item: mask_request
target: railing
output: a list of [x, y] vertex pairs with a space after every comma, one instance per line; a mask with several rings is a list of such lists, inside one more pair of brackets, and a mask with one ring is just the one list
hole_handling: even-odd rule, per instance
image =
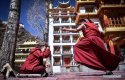
[[74, 39], [73, 42], [74, 43], [78, 40], [76, 39]]
[[60, 40], [54, 40], [54, 43], [60, 43]]
[[125, 23], [124, 25], [116, 24], [111, 24], [113, 25], [109, 25], [109, 27], [125, 27]]
[[62, 31], [62, 33], [69, 33], [69, 31]]
[[70, 21], [68, 20], [62, 20], [61, 23], [70, 23]]
[[109, 20], [109, 27], [125, 27], [125, 21], [124, 17], [118, 17], [116, 18], [108, 18]]
[[69, 50], [63, 50], [63, 52], [61, 53], [66, 54], [71, 54], [71, 51]]
[[18, 53], [16, 54], [21, 53], [29, 53], [30, 51], [30, 49], [16, 49], [15, 53]]
[[108, 18], [107, 22], [108, 22], [104, 29], [105, 33], [109, 33], [112, 32], [118, 34], [123, 34], [125, 31], [125, 19], [120, 17], [118, 18], [119, 17], [115, 18]]
[[58, 51], [54, 51], [54, 54], [60, 54], [62, 52]]
[[75, 20], [71, 20], [71, 23], [75, 23]]
[[53, 21], [53, 23], [60, 23], [60, 21], [58, 19], [57, 21]]
[[60, 61], [60, 57], [54, 57], [54, 60], [53, 65], [56, 66], [60, 66], [61, 65]]
[[72, 41], [70, 40], [62, 40], [63, 43], [70, 43]]
[[60, 33], [60, 31], [54, 31], [54, 34]]

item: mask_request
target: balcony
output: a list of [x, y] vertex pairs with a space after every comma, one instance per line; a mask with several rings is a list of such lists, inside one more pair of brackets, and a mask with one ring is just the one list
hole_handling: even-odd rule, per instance
[[68, 11], [67, 10], [63, 10], [62, 12], [61, 10], [61, 15], [67, 15], [68, 13]]
[[76, 16], [75, 18], [75, 16], [71, 16], [71, 23], [75, 23]]
[[55, 20], [55, 21], [52, 22], [54, 23], [60, 23], [60, 21], [59, 20]]
[[125, 25], [110, 25], [110, 26], [105, 28], [105, 33], [118, 33], [116, 34], [120, 33], [123, 34], [124, 31], [125, 33]]
[[54, 39], [53, 42], [56, 43], [60, 43], [60, 36], [56, 35], [54, 35]]
[[68, 20], [62, 20], [61, 23], [70, 23], [70, 21]]
[[54, 34], [59, 34], [61, 32], [59, 31], [54, 31]]
[[77, 43], [76, 42], [79, 37], [78, 35], [73, 35], [73, 43]]
[[74, 56], [70, 55], [72, 56], [68, 55], [69, 56], [65, 55], [67, 56], [62, 56], [63, 60], [63, 66], [72, 66], [72, 57]]
[[106, 34], [112, 33], [121, 34], [125, 33], [125, 22], [124, 17], [118, 17], [120, 18], [116, 17], [118, 18], [108, 18], [109, 22], [109, 26], [104, 29]]
[[54, 59], [53, 65], [56, 66], [60, 66], [61, 64], [60, 60], [61, 62], [61, 58], [59, 57], [53, 57]]
[[54, 53], [52, 54], [60, 54], [61, 53], [60, 48], [60, 46], [54, 46]]
[[[93, 3], [89, 3], [91, 4], [87, 3], [87, 5], [96, 5], [94, 6], [98, 8], [93, 8], [94, 9], [96, 9], [92, 11], [92, 8], [90, 9], [88, 9], [87, 13], [85, 9], [85, 8], [83, 9], [85, 10], [82, 10], [83, 8], [81, 10], [80, 12], [80, 7], [84, 7], [86, 6], [84, 5], [86, 5], [83, 1], [79, 0], [78, 0], [77, 4], [76, 2], [75, 13], [77, 13], [76, 19], [75, 23], [79, 23], [77, 22], [82, 18], [86, 18], [87, 15], [88, 17], [88, 13], [91, 18], [95, 17], [93, 18], [97, 17], [102, 13], [103, 13], [104, 10], [108, 10], [110, 12], [112, 10], [114, 10], [116, 14], [117, 11], [116, 10], [117, 8], [118, 12], [120, 12], [124, 14], [125, 12], [125, 5], [121, 3], [116, 3], [112, 4], [106, 3], [101, 3], [100, 1], [100, 4], [95, 4], [95, 2]], [[78, 3], [79, 2], [81, 3]]]
[[62, 21], [61, 19], [61, 23], [70, 23], [69, 16], [64, 16], [66, 17], [61, 17]]
[[[60, 31], [63, 33], [67, 33], [66, 34], [70, 32], [68, 31], [62, 31], [64, 30]], [[69, 26], [64, 26], [60, 28], [65, 28], [63, 27], [68, 28], [69, 28]]]
[[60, 54], [61, 53], [60, 50], [56, 50], [55, 52], [54, 50], [54, 54]]
[[78, 12], [79, 7], [83, 6], [85, 4], [95, 4], [96, 0], [77, 0], [76, 3], [75, 9], [75, 13]]
[[70, 40], [63, 40], [62, 43], [70, 43], [72, 41]]
[[62, 33], [69, 33], [69, 31], [62, 31]]
[[86, 18], [88, 15], [88, 13], [91, 18], [96, 17], [98, 17], [98, 10], [96, 6], [97, 5], [91, 4], [88, 5], [83, 5], [79, 6], [77, 13], [76, 11], [77, 14], [75, 23], [79, 23], [77, 22], [82, 18]]
[[71, 54], [71, 51], [69, 50], [63, 50], [63, 54], [65, 55], [66, 54]]
[[54, 34], [59, 34], [60, 32], [60, 28], [58, 27], [54, 27]]
[[54, 40], [54, 43], [60, 43], [60, 40]]
[[70, 36], [68, 35], [63, 35], [62, 38], [62, 42], [65, 43], [71, 43]]
[[15, 53], [18, 54], [23, 53], [24, 54], [28, 54], [30, 51], [30, 49], [25, 48], [23, 49], [16, 49]]
[[117, 4], [104, 4], [100, 5], [100, 8], [98, 9], [98, 13], [100, 13], [100, 11], [105, 10], [114, 10], [112, 9], [116, 10], [116, 9], [120, 10], [124, 10], [125, 9], [125, 5]]
[[71, 51], [71, 46], [62, 46], [63, 51], [62, 52], [63, 55], [67, 55], [72, 54]]
[[26, 57], [30, 54], [25, 54], [21, 53], [19, 54], [15, 54], [15, 60], [22, 60], [26, 59]]
[[54, 16], [53, 19], [53, 23], [60, 23], [59, 17], [58, 16]]

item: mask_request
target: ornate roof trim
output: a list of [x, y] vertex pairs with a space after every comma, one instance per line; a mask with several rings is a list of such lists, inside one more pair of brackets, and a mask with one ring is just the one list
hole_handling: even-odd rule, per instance
[[70, 0], [66, 2], [63, 1], [63, 2], [58, 1], [59, 3], [58, 7], [63, 8], [71, 7], [70, 6]]

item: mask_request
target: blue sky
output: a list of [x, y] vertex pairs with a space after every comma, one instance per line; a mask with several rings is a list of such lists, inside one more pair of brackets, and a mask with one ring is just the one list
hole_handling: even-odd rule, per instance
[[[31, 29], [31, 27], [27, 22], [27, 11], [30, 6], [33, 6], [31, 5], [32, 1], [33, 0], [21, 0], [21, 10], [20, 19], [20, 23], [23, 23], [25, 27], [25, 29], [31, 33], [31, 34], [36, 35], [37, 35], [36, 29], [35, 31], [32, 27]], [[0, 20], [7, 21], [8, 17], [9, 5], [10, 0], [0, 0]], [[69, 1], [67, 0], [54, 0], [53, 5], [54, 7], [58, 6], [58, 1], [65, 2]], [[70, 3], [73, 7], [75, 4], [75, 0], [70, 0], [71, 2]]]

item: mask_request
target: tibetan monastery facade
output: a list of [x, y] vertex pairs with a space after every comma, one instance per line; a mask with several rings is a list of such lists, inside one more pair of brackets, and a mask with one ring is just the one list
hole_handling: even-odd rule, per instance
[[49, 42], [52, 56], [51, 54], [51, 61], [53, 69], [53, 71], [54, 73], [59, 72], [68, 72], [70, 67], [72, 66], [76, 66], [74, 62], [73, 53], [73, 46], [75, 43], [78, 37], [78, 33], [73, 33], [65, 31], [62, 31], [63, 26], [64, 27], [73, 28], [77, 27], [75, 25], [75, 18], [74, 11], [74, 7], [71, 7], [69, 3], [70, 2], [62, 3], [60, 1], [58, 6], [53, 8], [49, 10]]
[[111, 51], [111, 48], [115, 50], [114, 51], [115, 55], [117, 55], [117, 51], [120, 51], [122, 59], [121, 62], [118, 67], [119, 70], [123, 70], [123, 67], [120, 65], [123, 65], [124, 67], [125, 61], [125, 35], [124, 37], [125, 33], [125, 5], [124, 0], [114, 0], [116, 1], [112, 0], [76, 0], [75, 13], [77, 14], [76, 17], [76, 24], [77, 24], [79, 20], [83, 18], [86, 19], [88, 17], [97, 24], [99, 29], [105, 33], [105, 40], [106, 46], [109, 51]]
[[[51, 6], [51, 9], [49, 11], [49, 43], [52, 54], [51, 59], [52, 66], [53, 68], [53, 72], [68, 72], [72, 71], [71, 68], [72, 67], [77, 67], [77, 66], [74, 61], [73, 54], [73, 46], [76, 42], [79, 36], [79, 33], [75, 33], [63, 31], [62, 30], [63, 27], [74, 28], [76, 28], [76, 26], [79, 20], [83, 18], [85, 19], [89, 17], [92, 21], [96, 24], [100, 31], [104, 32], [106, 34], [105, 37], [105, 45], [110, 52], [111, 44], [113, 44], [114, 51], [115, 55], [117, 54], [116, 50], [120, 50], [121, 54], [122, 52], [123, 61], [122, 61], [124, 64], [125, 54], [125, 14], [125, 7], [124, 0], [119, 0], [115, 1], [111, 0], [103, 0], [105, 1], [99, 0], [76, 0], [76, 3], [75, 8], [70, 6], [68, 2], [63, 3], [59, 2], [59, 4], [57, 7], [53, 8]], [[85, 68], [84, 66], [83, 69], [87, 70], [86, 66]], [[91, 70], [89, 69], [88, 69], [89, 71]], [[120, 71], [120, 68], [119, 69]]]

